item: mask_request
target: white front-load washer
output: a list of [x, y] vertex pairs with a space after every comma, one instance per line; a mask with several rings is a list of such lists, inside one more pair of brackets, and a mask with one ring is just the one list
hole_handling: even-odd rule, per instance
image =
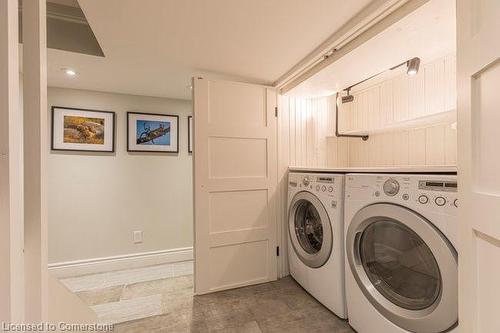
[[457, 240], [458, 236], [457, 215], [457, 180], [455, 175], [411, 174], [407, 175], [375, 174], [347, 174], [346, 178], [345, 197], [346, 290], [347, 304], [350, 325], [359, 333], [395, 333], [412, 332], [421, 333], [458, 332], [458, 277]]
[[343, 213], [344, 175], [340, 174], [314, 173], [299, 173], [289, 172], [288, 209], [288, 240], [289, 266], [292, 277], [307, 291], [321, 303], [338, 316], [346, 319], [345, 291], [344, 284], [345, 275], [343, 229]]

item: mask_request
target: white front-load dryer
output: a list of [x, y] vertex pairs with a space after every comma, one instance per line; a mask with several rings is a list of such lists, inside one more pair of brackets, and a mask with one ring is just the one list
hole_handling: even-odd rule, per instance
[[346, 178], [345, 197], [346, 293], [350, 325], [359, 333], [404, 333], [408, 332], [423, 333], [458, 332], [458, 307], [457, 208], [457, 180], [455, 175], [435, 175], [347, 174]]
[[288, 240], [289, 266], [292, 277], [307, 291], [321, 303], [338, 316], [344, 319], [347, 315], [345, 301], [344, 276], [345, 263], [344, 265], [343, 216], [344, 175], [338, 174], [316, 173], [299, 173], [289, 172], [288, 208]]

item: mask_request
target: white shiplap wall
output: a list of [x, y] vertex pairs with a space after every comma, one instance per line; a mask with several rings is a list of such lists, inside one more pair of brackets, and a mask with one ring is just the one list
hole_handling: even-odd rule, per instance
[[410, 166], [423, 166], [448, 165], [452, 166], [456, 165], [456, 130], [452, 124], [440, 124], [440, 125], [397, 131], [393, 131], [371, 135], [368, 141], [364, 142], [358, 139], [349, 139], [348, 147], [349, 153], [349, 167]]
[[355, 167], [450, 165], [456, 165], [456, 61], [454, 56], [447, 56], [423, 65], [417, 76], [409, 76], [404, 73], [354, 92], [354, 102], [340, 105], [340, 127], [342, 131], [354, 133], [367, 131], [370, 135], [369, 141], [363, 142], [358, 139], [349, 139], [348, 150], [349, 166]]
[[312, 98], [291, 98], [283, 96], [281, 98], [279, 118], [280, 122], [280, 136], [286, 144], [281, 146], [282, 153], [281, 160], [287, 166], [323, 167], [348, 166], [348, 144], [346, 139], [334, 137], [335, 127], [335, 100], [330, 97]]
[[341, 132], [350, 133], [370, 133], [369, 141], [354, 138], [335, 138], [335, 96], [308, 99], [281, 96], [279, 117], [280, 129], [280, 159], [282, 166], [327, 167], [413, 166], [440, 165], [456, 165], [456, 64], [455, 57], [450, 55], [422, 65], [417, 76], [409, 76], [404, 73], [372, 84], [365, 84], [363, 88], [352, 92], [355, 98], [352, 103], [341, 104], [339, 112], [339, 127]]

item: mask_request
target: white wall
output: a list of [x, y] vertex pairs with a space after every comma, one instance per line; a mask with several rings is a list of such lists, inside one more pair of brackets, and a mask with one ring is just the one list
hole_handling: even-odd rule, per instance
[[456, 89], [455, 85], [456, 65], [454, 56], [447, 56], [422, 65], [418, 75], [409, 78], [405, 73], [362, 85], [360, 89], [353, 92], [354, 102], [341, 105], [339, 109], [339, 124], [340, 132], [354, 134], [370, 133], [369, 141], [363, 141], [358, 138], [335, 138], [335, 96], [308, 99], [281, 96], [280, 129], [282, 162], [292, 166], [315, 167], [364, 167], [456, 165]]
[[403, 73], [391, 78], [361, 88], [353, 93], [355, 98], [352, 103], [342, 104], [339, 109], [339, 124], [342, 132], [357, 133], [368, 131], [370, 138], [365, 142], [358, 139], [349, 138], [349, 167], [390, 166], [411, 166], [456, 165], [457, 136], [456, 129], [456, 57], [450, 55], [422, 65], [417, 76], [409, 76]]
[[[193, 243], [192, 188], [192, 158], [187, 151], [187, 116], [192, 114], [192, 107], [189, 101], [55, 88], [48, 88], [48, 106], [60, 106], [112, 111], [116, 112], [116, 152], [112, 154], [106, 153], [60, 152], [50, 151], [48, 155], [49, 263], [54, 263], [187, 247], [191, 247]], [[127, 153], [126, 148], [126, 111], [173, 114], [179, 115], [180, 139], [178, 156], [158, 153]], [[145, 239], [142, 244], [133, 244], [133, 230], [143, 230]]]
[[335, 99], [331, 97], [311, 98], [290, 98], [281, 96], [280, 115], [280, 137], [283, 141], [280, 145], [281, 151], [280, 162], [289, 166], [320, 167], [336, 166], [340, 167], [344, 167], [348, 165], [348, 150], [347, 139], [334, 137], [335, 131]]

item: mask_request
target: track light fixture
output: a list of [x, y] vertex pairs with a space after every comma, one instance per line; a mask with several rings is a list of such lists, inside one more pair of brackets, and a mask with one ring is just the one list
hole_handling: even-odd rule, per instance
[[[391, 71], [397, 68], [401, 67], [405, 65], [407, 66], [407, 74], [411, 76], [416, 75], [418, 72], [420, 64], [420, 57], [415, 57], [390, 68]], [[342, 103], [348, 103], [353, 101], [354, 97], [350, 94], [350, 90], [354, 87], [359, 85], [385, 72], [386, 71], [381, 72], [376, 74], [369, 77], [350, 86], [342, 90], [347, 92], [347, 96], [342, 97]]]
[[[338, 98], [342, 91], [344, 91], [348, 94], [346, 96], [342, 96], [341, 99], [342, 104], [349, 103], [353, 102], [355, 98], [350, 92], [352, 88], [373, 78], [381, 74], [386, 71], [383, 71], [367, 78], [348, 87], [344, 89], [339, 93], [337, 93], [336, 106], [336, 129], [335, 133], [337, 137], [351, 137], [360, 138], [364, 141], [368, 140], [368, 135], [363, 135], [343, 134], [339, 132], [338, 125], [338, 114], [339, 100]], [[389, 69], [393, 70], [402, 66], [406, 65], [407, 69], [407, 75], [413, 76], [417, 74], [419, 69], [420, 63], [420, 58], [414, 57]]]
[[350, 89], [346, 89], [347, 94], [346, 96], [342, 96], [341, 101], [342, 99], [342, 104], [349, 103], [353, 101], [354, 101], [354, 96], [350, 94]]
[[414, 57], [406, 62], [407, 68], [407, 74], [411, 76], [416, 75], [418, 72], [420, 64], [420, 58], [416, 57]]

